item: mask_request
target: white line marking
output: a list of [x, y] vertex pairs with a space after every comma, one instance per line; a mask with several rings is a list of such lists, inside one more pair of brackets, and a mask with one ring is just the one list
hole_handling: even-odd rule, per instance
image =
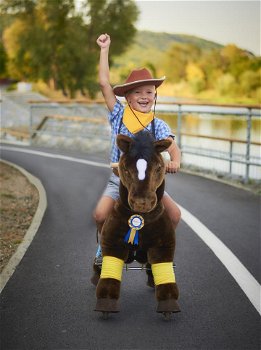
[[12, 163], [6, 161], [2, 161], [17, 169], [37, 188], [39, 195], [39, 201], [37, 209], [32, 220], [31, 224], [26, 233], [22, 241], [19, 245], [17, 249], [10, 259], [7, 264], [4, 268], [0, 275], [0, 293], [2, 292], [5, 286], [13, 274], [16, 268], [22, 259], [24, 255], [29, 247], [37, 232], [42, 221], [45, 211], [47, 207], [47, 199], [45, 190], [40, 180], [28, 172], [24, 169]]
[[56, 154], [49, 153], [38, 151], [27, 149], [18, 148], [5, 146], [1, 146], [0, 148], [4, 150], [10, 151], [14, 151], [24, 153], [36, 155], [46, 157], [48, 158], [59, 159], [73, 162], [90, 165], [94, 166], [99, 167], [109, 168], [109, 165], [104, 163], [94, 162], [96, 161], [84, 160], [84, 159], [67, 156]]
[[260, 304], [260, 285], [258, 282], [239, 260], [225, 244], [218, 238], [202, 223], [198, 219], [185, 209], [179, 205], [182, 214], [182, 218], [187, 224], [204, 242], [214, 253], [223, 264], [239, 285], [258, 312], [261, 315]]
[[[225, 244], [218, 238], [200, 221], [183, 207], [179, 205], [182, 213], [182, 219], [204, 242], [213, 252], [226, 268], [244, 292], [259, 314], [261, 314], [260, 305], [260, 285], [258, 282], [239, 260]], [[13, 147], [2, 146], [1, 148], [5, 150], [20, 152], [42, 156], [52, 158], [65, 160], [90, 165], [100, 167], [109, 168], [107, 164], [90, 161], [66, 156], [25, 149], [20, 149]]]

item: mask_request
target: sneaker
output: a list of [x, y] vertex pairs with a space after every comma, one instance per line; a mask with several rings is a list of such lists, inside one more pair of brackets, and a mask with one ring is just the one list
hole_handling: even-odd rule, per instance
[[102, 252], [100, 244], [99, 243], [96, 254], [94, 261], [94, 265], [99, 266], [103, 265], [102, 264], [102, 260], [103, 258], [102, 256]]

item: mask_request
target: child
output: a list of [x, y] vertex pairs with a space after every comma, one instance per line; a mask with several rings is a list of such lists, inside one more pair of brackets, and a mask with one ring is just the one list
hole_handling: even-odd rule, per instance
[[[145, 68], [132, 71], [124, 84], [111, 87], [109, 76], [109, 66], [108, 59], [111, 40], [109, 34], [101, 34], [97, 40], [97, 43], [100, 47], [99, 78], [100, 86], [107, 106], [110, 112], [109, 116], [112, 132], [112, 139], [111, 162], [115, 163], [119, 161], [120, 153], [116, 145], [116, 136], [119, 134], [124, 134], [131, 137], [137, 132], [146, 129], [153, 133], [156, 140], [168, 138], [173, 142], [168, 149], [170, 160], [166, 166], [166, 171], [170, 173], [176, 173], [180, 167], [180, 151], [174, 140], [174, 136], [165, 122], [157, 118], [154, 118], [154, 112], [151, 111], [153, 105], [156, 101], [156, 88], [162, 84], [165, 78], [156, 79], [152, 77], [150, 72]], [[115, 202], [119, 197], [119, 178], [114, 172], [111, 176], [104, 192], [98, 203], [94, 212], [94, 218], [100, 233], [104, 222], [113, 208]], [[168, 214], [172, 221], [174, 228], [176, 228], [181, 216], [180, 210], [170, 196], [165, 191], [162, 201]], [[125, 107], [117, 100], [115, 95], [125, 97], [128, 105]], [[96, 256], [98, 258], [99, 251]]]

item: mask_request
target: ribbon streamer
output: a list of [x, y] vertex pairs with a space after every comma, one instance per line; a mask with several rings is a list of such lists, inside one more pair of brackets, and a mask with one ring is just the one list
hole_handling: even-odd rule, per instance
[[125, 236], [124, 241], [133, 245], [138, 245], [139, 243], [139, 231], [144, 225], [144, 220], [142, 216], [138, 215], [133, 215], [129, 218], [128, 223], [130, 227], [130, 228]]
[[138, 245], [139, 238], [138, 231], [138, 230], [131, 228], [130, 228], [125, 236], [124, 242], [125, 241], [127, 243], [132, 243], [130, 244]]

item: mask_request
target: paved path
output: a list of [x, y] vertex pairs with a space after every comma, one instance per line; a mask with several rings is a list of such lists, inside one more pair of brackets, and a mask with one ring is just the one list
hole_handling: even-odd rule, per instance
[[[75, 157], [79, 159], [87, 159], [86, 155], [70, 154], [70, 158], [61, 159], [51, 150], [38, 150], [49, 154], [17, 152], [14, 147], [3, 146], [2, 158], [19, 165], [41, 180], [46, 190], [48, 205], [44, 218], [38, 232], [20, 264], [2, 292], [1, 313], [1, 349], [76, 349], [104, 350], [114, 349], [145, 350], [174, 349], [191, 350], [260, 349], [260, 317], [253, 304], [228, 270], [214, 253], [183, 220], [177, 229], [176, 274], [181, 293], [179, 303], [182, 309], [182, 313], [174, 315], [171, 322], [164, 322], [161, 316], [155, 312], [154, 292], [145, 285], [145, 272], [133, 271], [124, 272], [121, 297], [121, 312], [104, 321], [99, 314], [93, 311], [95, 303], [95, 288], [88, 282], [91, 275], [91, 265], [96, 248], [95, 229], [91, 216], [94, 206], [102, 191], [110, 172], [108, 168], [75, 161]], [[167, 175], [167, 189], [180, 205], [191, 213], [231, 250], [247, 270], [252, 279], [260, 283], [259, 218], [259, 197], [248, 192], [200, 177], [180, 173], [174, 176]], [[88, 160], [101, 161], [97, 159], [88, 157]]]

